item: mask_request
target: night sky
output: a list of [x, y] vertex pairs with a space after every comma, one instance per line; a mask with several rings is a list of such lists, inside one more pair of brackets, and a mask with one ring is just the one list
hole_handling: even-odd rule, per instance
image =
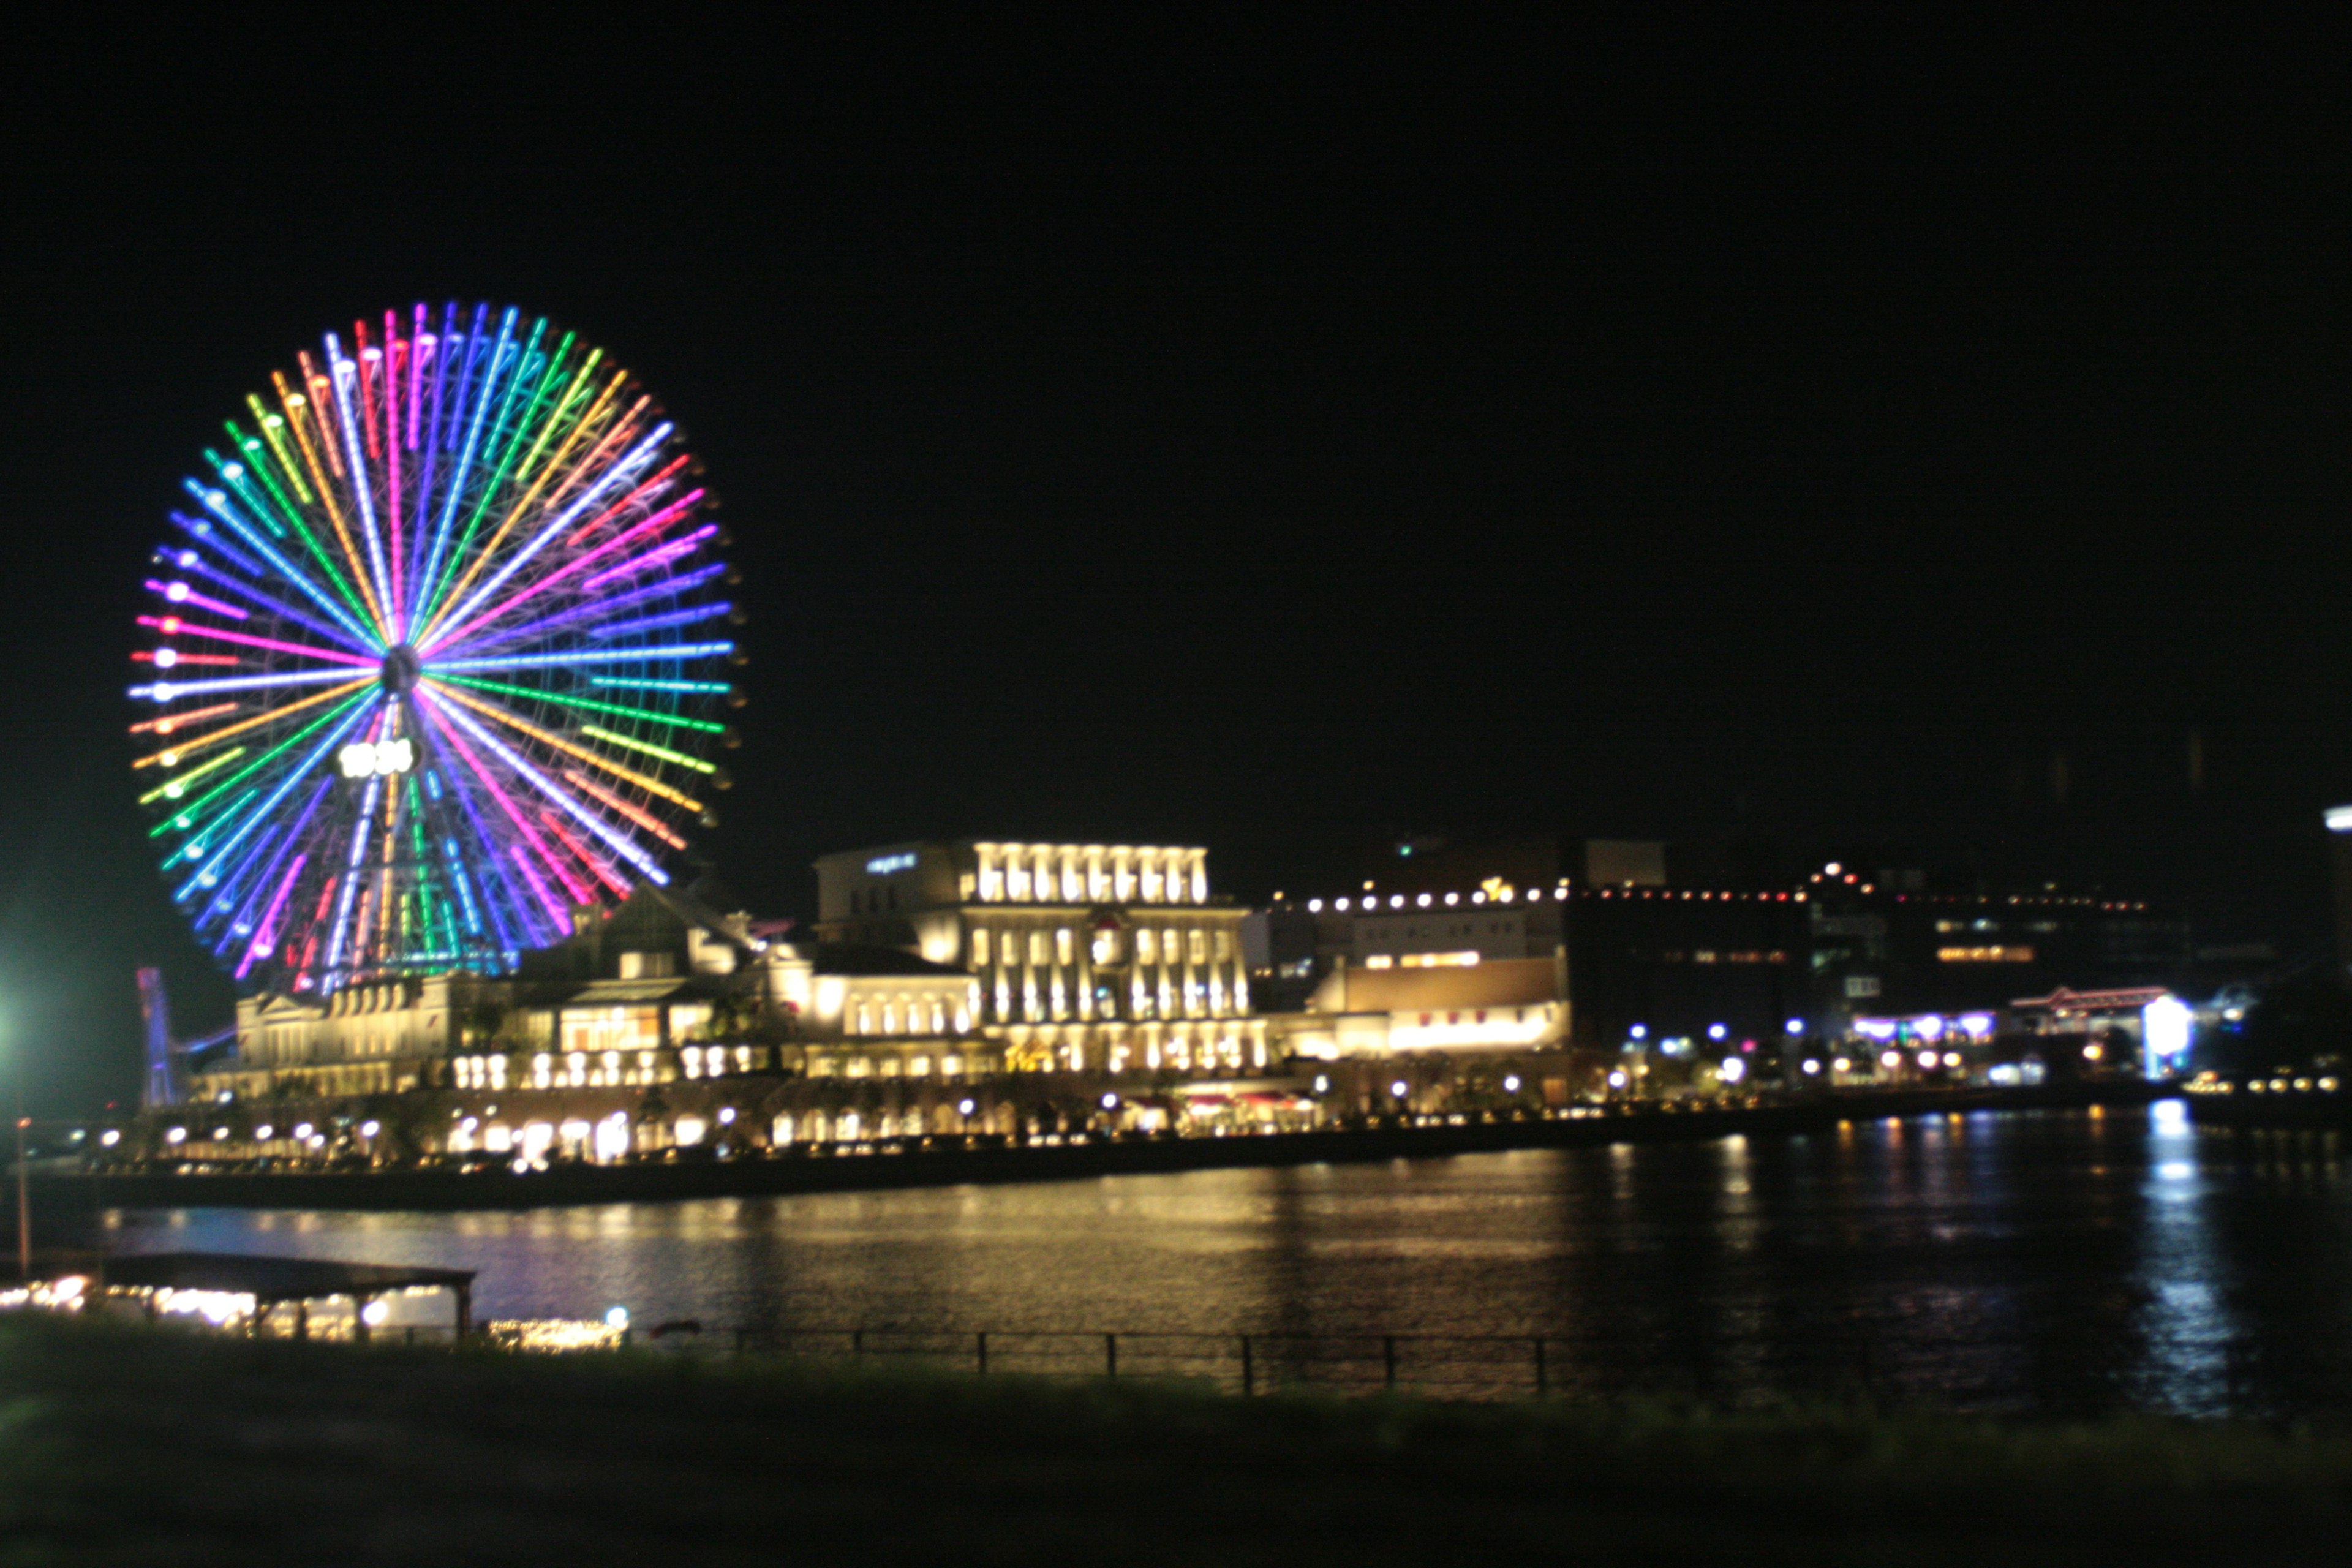
[[2205, 937], [2307, 947], [2320, 931], [2320, 806], [2352, 794], [2352, 627], [2347, 625], [2347, 63], [2332, 36], [2189, 29], [2132, 12], [2075, 33], [1908, 8], [1801, 35], [1713, 24], [1470, 34], [1358, 12], [1343, 30], [1165, 33], [892, 20], [860, 37], [677, 30], [562, 45], [546, 35], [221, 33], [20, 42], [6, 98], [0, 321], [8, 768], [0, 776], [0, 1051], [29, 1058], [42, 1108], [132, 1091], [136, 963], [166, 965], [189, 1033], [226, 1019], [228, 1002], [161, 890], [127, 769], [136, 583], [183, 475], [244, 395], [324, 329], [421, 298], [514, 301], [605, 344], [659, 394], [711, 470], [751, 611], [745, 742], [707, 856], [741, 903], [805, 915], [817, 853], [932, 834], [1204, 842], [1228, 891], [1329, 886], [1382, 834], [1666, 837], [2049, 875], [2183, 903]]

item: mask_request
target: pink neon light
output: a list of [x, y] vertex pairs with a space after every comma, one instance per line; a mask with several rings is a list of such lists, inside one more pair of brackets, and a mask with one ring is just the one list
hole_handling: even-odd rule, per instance
[[628, 890], [625, 884], [614, 875], [609, 866], [593, 854], [563, 827], [552, 811], [542, 809], [539, 815], [543, 825], [576, 857], [586, 865], [592, 874], [617, 895], [625, 897]]
[[[437, 700], [426, 693], [426, 707], [436, 710], [436, 729], [475, 774], [527, 841], [574, 896], [573, 902], [592, 902], [591, 890], [576, 881], [548, 849], [520, 808], [489, 774], [488, 770], [452, 725], [438, 721]], [[566, 905], [551, 899], [544, 899], [550, 912], [562, 926], [568, 913]]]
[[384, 318], [383, 400], [384, 460], [388, 474], [388, 503], [386, 521], [388, 530], [392, 605], [396, 614], [402, 612], [404, 602], [402, 581], [400, 458], [398, 396], [401, 363], [410, 345], [397, 336], [397, 311], [387, 310]]
[[422, 378], [424, 363], [434, 355], [436, 341], [427, 331], [428, 314], [425, 305], [420, 301], [415, 305], [412, 340], [415, 345], [411, 357], [408, 415], [405, 446], [411, 453], [417, 452], [419, 437], [419, 415], [422, 404]]
[[587, 456], [574, 463], [557, 489], [548, 497], [544, 504], [548, 510], [553, 510], [568, 493], [574, 483], [590, 475], [601, 475], [611, 454], [635, 438], [639, 429], [638, 418], [652, 401], [648, 395], [639, 397], [621, 419]]
[[[355, 363], [359, 385], [362, 418], [366, 452], [370, 458], [381, 458], [376, 423], [376, 400], [367, 374], [371, 357], [366, 324], [363, 321], [355, 321], [353, 324]], [[374, 358], [381, 361], [380, 352]]]
[[604, 522], [625, 510], [651, 492], [666, 487], [668, 481], [692, 460], [688, 456], [681, 455], [587, 523], [582, 525], [564, 543], [574, 546]]
[[583, 589], [593, 589], [612, 579], [646, 571], [688, 554], [718, 532], [718, 526], [712, 523], [667, 545], [643, 554], [586, 579], [582, 585]]
[[676, 848], [685, 849], [688, 843], [666, 828], [658, 819], [619, 798], [597, 784], [578, 769], [567, 767], [562, 770], [562, 777], [593, 798], [652, 833]]
[[270, 904], [257, 926], [255, 939], [236, 973], [241, 979], [252, 963], [270, 954], [274, 947], [273, 935], [278, 921], [289, 900], [296, 880], [308, 859], [308, 851], [296, 855]]
[[[698, 488], [649, 518], [608, 541], [532, 585], [519, 592], [451, 632], [434, 637], [424, 651], [444, 649], [457, 645], [457, 638], [496, 620], [509, 611], [650, 531], [665, 527], [702, 499], [706, 491]], [[715, 524], [708, 531], [716, 533]]]
[[226, 616], [239, 621], [248, 619], [248, 613], [245, 610], [197, 593], [185, 583], [168, 584], [151, 579], [144, 581], [142, 585], [172, 603], [187, 605]]
[[561, 921], [564, 916], [564, 907], [550, 890], [523, 846], [514, 845], [509, 847], [509, 853], [541, 901]]
[[[182, 621], [176, 616], [156, 617], [136, 616], [136, 624], [154, 627], [167, 636], [198, 636], [239, 645], [302, 655], [364, 668], [377, 668], [379, 660], [310, 646], [254, 637]], [[179, 663], [198, 662], [236, 663], [235, 658], [218, 658], [184, 653], [178, 655]]]

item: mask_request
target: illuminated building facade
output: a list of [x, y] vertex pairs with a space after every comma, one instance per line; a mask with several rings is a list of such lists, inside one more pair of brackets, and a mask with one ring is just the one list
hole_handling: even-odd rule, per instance
[[1211, 895], [1203, 848], [969, 841], [904, 844], [829, 856], [818, 860], [820, 940], [907, 949], [971, 976], [982, 1033], [999, 1043], [1012, 1070], [1105, 1073], [1257, 1071], [1269, 1063], [1267, 1025], [1254, 1012], [1241, 933], [1245, 910]]

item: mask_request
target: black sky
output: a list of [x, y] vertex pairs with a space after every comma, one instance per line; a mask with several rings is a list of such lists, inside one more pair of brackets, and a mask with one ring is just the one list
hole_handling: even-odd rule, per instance
[[[2332, 34], [2133, 9], [2074, 27], [1904, 7], [1790, 29], [1708, 21], [1474, 32], [1365, 10], [1342, 30], [878, 21], [862, 37], [686, 28], [569, 44], [400, 16], [331, 38], [295, 26], [25, 43], [5, 102], [0, 522], [11, 765], [0, 778], [0, 1048], [32, 1054], [45, 1103], [129, 1089], [134, 963], [167, 963], [193, 1028], [226, 1010], [150, 868], [122, 736], [138, 568], [197, 448], [260, 376], [329, 326], [419, 298], [484, 297], [550, 313], [620, 354], [683, 422], [724, 497], [752, 612], [747, 740], [710, 858], [758, 908], [803, 912], [815, 853], [924, 834], [1206, 841], [1222, 882], [1246, 895], [1336, 875], [1360, 839], [1398, 830], [1722, 837], [2026, 864], [2187, 901], [2212, 934], [2309, 941], [2317, 912], [2317, 807], [2352, 790], [2352, 629], [2346, 626], [2347, 59]], [[2188, 790], [2189, 731], [2205, 736], [2207, 787]]]

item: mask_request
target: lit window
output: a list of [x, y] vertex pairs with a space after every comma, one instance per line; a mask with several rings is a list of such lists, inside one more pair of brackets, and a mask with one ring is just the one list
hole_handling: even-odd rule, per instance
[[1215, 959], [1221, 963], [1230, 960], [1232, 949], [1231, 932], [1220, 927], [1213, 934], [1213, 947]]
[[990, 961], [990, 932], [985, 929], [975, 929], [971, 935], [971, 962], [974, 966], [985, 966]]
[[1139, 963], [1150, 964], [1157, 962], [1157, 938], [1155, 932], [1149, 929], [1139, 929], [1136, 933], [1137, 960]]
[[1055, 931], [1055, 961], [1066, 966], [1074, 963], [1075, 931], [1069, 927], [1061, 927]]
[[1034, 965], [1043, 966], [1050, 962], [1047, 933], [1041, 930], [1034, 930], [1029, 933], [1028, 943], [1029, 963]]
[[1394, 961], [1392, 956], [1388, 954], [1370, 954], [1364, 959], [1364, 966], [1369, 969], [1385, 970], [1393, 966]]

